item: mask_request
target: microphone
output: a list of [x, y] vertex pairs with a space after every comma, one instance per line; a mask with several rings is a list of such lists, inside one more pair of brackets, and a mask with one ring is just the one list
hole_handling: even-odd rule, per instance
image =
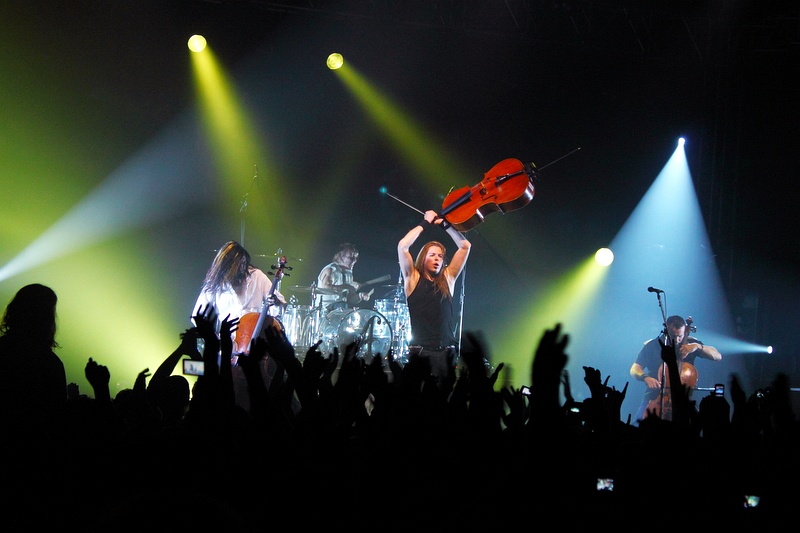
[[647, 288], [647, 291], [653, 293], [658, 293], [656, 294], [664, 293], [664, 291], [660, 289], [656, 288], [655, 288], [651, 286]]

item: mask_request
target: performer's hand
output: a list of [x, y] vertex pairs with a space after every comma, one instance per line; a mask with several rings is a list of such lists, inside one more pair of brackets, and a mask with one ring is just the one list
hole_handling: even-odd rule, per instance
[[661, 386], [661, 381], [658, 379], [651, 376], [646, 376], [643, 381], [647, 386], [647, 387], [652, 389], [655, 388], [660, 388]]

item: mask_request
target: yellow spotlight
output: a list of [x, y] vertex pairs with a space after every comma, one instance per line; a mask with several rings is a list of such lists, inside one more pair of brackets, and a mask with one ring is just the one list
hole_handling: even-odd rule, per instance
[[607, 248], [601, 248], [596, 252], [595, 256], [595, 260], [599, 265], [604, 266], [609, 266], [613, 262], [614, 256], [613, 252]]
[[337, 53], [333, 53], [328, 56], [326, 64], [330, 70], [336, 70], [342, 67], [343, 63], [343, 58], [341, 54]]
[[201, 35], [196, 34], [190, 37], [188, 41], [188, 45], [189, 49], [193, 52], [200, 52], [204, 50], [207, 44], [206, 39]]

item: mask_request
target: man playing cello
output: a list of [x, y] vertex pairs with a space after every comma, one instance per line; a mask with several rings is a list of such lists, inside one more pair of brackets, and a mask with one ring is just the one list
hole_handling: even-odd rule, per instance
[[644, 382], [647, 387], [637, 410], [635, 419], [637, 423], [653, 413], [658, 416], [662, 413], [659, 401], [662, 397], [662, 382], [664, 374], [663, 369], [664, 364], [661, 357], [662, 346], [667, 345], [674, 346], [680, 369], [680, 364], [687, 365], [693, 369], [694, 361], [699, 357], [719, 362], [722, 358], [721, 353], [713, 346], [705, 345], [699, 340], [686, 334], [689, 325], [681, 316], [673, 315], [667, 318], [665, 329], [659, 336], [648, 341], [642, 347], [630, 369], [630, 374], [634, 379]]

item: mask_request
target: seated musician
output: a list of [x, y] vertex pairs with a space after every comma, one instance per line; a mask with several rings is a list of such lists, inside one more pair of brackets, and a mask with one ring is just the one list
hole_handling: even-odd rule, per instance
[[636, 423], [647, 417], [655, 409], [657, 414], [661, 413], [659, 401], [662, 397], [662, 376], [665, 375], [661, 355], [662, 346], [670, 345], [675, 347], [676, 357], [679, 363], [689, 363], [687, 369], [695, 371], [694, 379], [696, 382], [696, 370], [693, 366], [697, 357], [719, 362], [722, 358], [721, 353], [713, 346], [705, 345], [698, 339], [688, 335], [689, 324], [682, 316], [674, 315], [667, 318], [665, 330], [657, 337], [645, 342], [630, 369], [630, 374], [634, 379], [644, 382], [646, 388], [640, 404], [637, 410], [635, 419]]
[[316, 297], [315, 307], [321, 307], [324, 313], [340, 308], [352, 307], [371, 298], [374, 289], [367, 292], [360, 292], [361, 284], [353, 280], [353, 269], [359, 257], [359, 253], [356, 247], [350, 243], [343, 243], [333, 258], [331, 263], [327, 264], [320, 272], [317, 279], [317, 289], [324, 289]]
[[[213, 306], [218, 313], [216, 326], [218, 335], [221, 322], [227, 317], [231, 319], [240, 318], [238, 329], [232, 333], [234, 352], [232, 360], [234, 387], [237, 405], [245, 409], [249, 409], [249, 400], [246, 385], [246, 379], [240, 367], [236, 366], [238, 357], [249, 350], [249, 343], [263, 304], [268, 306], [266, 310], [270, 316], [277, 316], [286, 304], [286, 299], [268, 277], [266, 273], [252, 264], [250, 253], [237, 241], [228, 241], [219, 249], [206, 273], [201, 289], [194, 306], [192, 315], [209, 306]], [[275, 363], [265, 356], [264, 361], [266, 382], [269, 387], [270, 372], [274, 374]]]

